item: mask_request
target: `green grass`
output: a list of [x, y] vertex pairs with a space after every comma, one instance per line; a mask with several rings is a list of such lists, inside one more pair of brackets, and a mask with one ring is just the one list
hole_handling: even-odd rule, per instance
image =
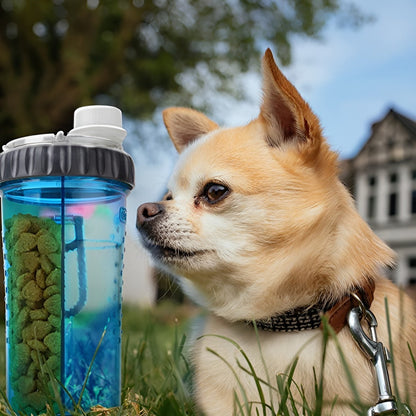
[[[122, 404], [119, 408], [106, 409], [99, 406], [89, 411], [80, 408], [67, 412], [74, 416], [88, 415], [101, 416], [155, 416], [196, 415], [189, 391], [192, 377], [191, 370], [185, 355], [184, 348], [189, 319], [197, 313], [195, 309], [188, 306], [179, 306], [166, 302], [158, 307], [151, 310], [143, 310], [133, 307], [123, 307]], [[7, 404], [5, 396], [5, 338], [4, 324], [0, 324], [0, 415], [16, 415]], [[52, 416], [56, 413], [50, 408], [46, 414]], [[19, 413], [19, 416], [27, 416]]]
[[[150, 310], [142, 310], [132, 307], [124, 307], [123, 312], [122, 395], [122, 405], [116, 408], [108, 409], [99, 406], [88, 410], [75, 405], [75, 410], [66, 412], [73, 416], [197, 416], [197, 412], [192, 397], [192, 370], [187, 358], [186, 343], [186, 336], [190, 331], [190, 323], [200, 313], [194, 307], [180, 306], [165, 301], [159, 306]], [[224, 339], [225, 342], [230, 342], [239, 354], [237, 365], [244, 371], [252, 376], [256, 383], [259, 399], [259, 403], [247, 403], [243, 386], [235, 397], [235, 415], [242, 416], [271, 414], [281, 416], [297, 415], [308, 416], [318, 416], [322, 414], [323, 381], [321, 373], [315, 373], [315, 403], [308, 403], [302, 394], [302, 386], [297, 384], [293, 377], [297, 363], [296, 359], [283, 374], [270, 375], [267, 380], [260, 379], [245, 352], [232, 340]], [[0, 328], [0, 392], [3, 397], [0, 401], [0, 415], [18, 416], [8, 406], [5, 391], [4, 323]], [[350, 405], [356, 410], [357, 415], [365, 415], [367, 408], [359, 400], [357, 389], [345, 363], [345, 370], [353, 391], [357, 392], [356, 402]], [[322, 369], [325, 361], [325, 346], [329, 337], [337, 338], [330, 327], [325, 326], [323, 344]], [[279, 404], [272, 403], [269, 398], [271, 394], [279, 396]], [[57, 412], [52, 409], [48, 409], [46, 416], [54, 416]], [[301, 403], [296, 402], [295, 392], [300, 392]], [[403, 408], [399, 415], [413, 415]], [[341, 362], [345, 362], [341, 349], [338, 345]], [[234, 363], [226, 363], [235, 374]], [[210, 352], [223, 360], [214, 350]], [[64, 412], [62, 404], [59, 411]], [[334, 411], [333, 416], [340, 416]]]

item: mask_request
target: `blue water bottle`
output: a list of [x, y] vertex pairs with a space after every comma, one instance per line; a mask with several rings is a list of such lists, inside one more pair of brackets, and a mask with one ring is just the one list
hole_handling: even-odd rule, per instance
[[111, 407], [120, 405], [121, 375], [121, 300], [123, 254], [126, 217], [126, 197], [134, 184], [134, 168], [132, 160], [122, 149], [122, 142], [127, 132], [122, 128], [122, 115], [119, 109], [109, 106], [89, 106], [76, 109], [74, 116], [74, 128], [66, 135], [62, 132], [24, 137], [9, 142], [0, 154], [0, 190], [2, 198], [2, 229], [6, 298], [6, 365], [7, 397], [13, 409], [28, 414], [41, 414], [49, 406], [58, 411], [72, 409], [79, 404], [84, 410], [96, 405]]

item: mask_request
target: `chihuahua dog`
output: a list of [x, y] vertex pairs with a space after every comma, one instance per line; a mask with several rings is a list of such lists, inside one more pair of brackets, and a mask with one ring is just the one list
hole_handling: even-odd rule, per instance
[[[393, 253], [372, 231], [357, 212], [350, 194], [339, 180], [337, 156], [329, 147], [323, 136], [319, 120], [297, 91], [276, 66], [271, 51], [267, 50], [263, 59], [263, 99], [258, 117], [242, 128], [222, 128], [198, 111], [184, 108], [167, 108], [163, 114], [168, 132], [180, 156], [169, 183], [169, 191], [163, 201], [143, 204], [137, 210], [137, 225], [144, 244], [159, 265], [181, 279], [187, 292], [198, 299], [209, 311], [201, 335], [192, 346], [192, 357], [195, 368], [195, 392], [198, 405], [207, 416], [226, 416], [236, 414], [280, 414], [286, 406], [291, 415], [295, 408], [322, 406], [322, 414], [344, 415], [363, 414], [363, 409], [398, 398], [416, 407], [416, 375], [410, 350], [416, 354], [416, 319], [413, 301], [380, 274], [383, 268], [393, 264]], [[389, 367], [392, 395], [383, 392], [384, 380], [377, 380], [373, 364], [380, 356], [367, 351], [354, 340], [348, 323], [352, 315], [356, 317], [355, 323], [365, 340], [375, 342], [375, 318], [378, 322], [376, 334], [386, 347], [392, 342], [393, 365]]]

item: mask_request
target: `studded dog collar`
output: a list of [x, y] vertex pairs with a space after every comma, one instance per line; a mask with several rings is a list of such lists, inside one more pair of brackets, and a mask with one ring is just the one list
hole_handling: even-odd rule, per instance
[[294, 332], [322, 328], [322, 316], [326, 316], [329, 323], [334, 330], [338, 333], [347, 323], [347, 316], [349, 312], [357, 303], [356, 299], [351, 294], [357, 295], [364, 304], [366, 308], [370, 307], [374, 297], [375, 284], [373, 279], [369, 279], [361, 286], [355, 287], [347, 294], [334, 303], [328, 305], [321, 303], [310, 306], [301, 307], [279, 314], [267, 318], [254, 321], [247, 321], [250, 325], [254, 325], [259, 329], [275, 332]]

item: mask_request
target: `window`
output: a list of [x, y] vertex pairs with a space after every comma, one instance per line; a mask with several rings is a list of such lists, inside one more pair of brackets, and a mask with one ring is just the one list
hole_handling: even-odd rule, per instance
[[388, 176], [389, 185], [388, 204], [388, 214], [389, 218], [393, 219], [398, 216], [399, 190], [398, 188], [399, 176], [397, 172], [390, 172]]
[[411, 199], [410, 204], [411, 202], [410, 210], [411, 208], [411, 213], [412, 215], [416, 215], [416, 169], [413, 169], [411, 172], [412, 184]]
[[411, 194], [411, 214], [416, 214], [416, 190], [413, 190]]
[[367, 202], [367, 220], [374, 220], [376, 216], [376, 204], [377, 200], [376, 196], [377, 188], [377, 178], [374, 174], [370, 174], [367, 178], [368, 189]]
[[389, 217], [395, 217], [397, 214], [397, 201], [398, 203], [397, 193], [395, 192], [389, 194], [389, 200], [388, 213]]
[[416, 257], [414, 256], [408, 257], [408, 261], [409, 275], [409, 285], [413, 285], [412, 286], [416, 285]]
[[370, 220], [375, 218], [375, 214], [376, 198], [374, 195], [370, 195], [368, 198], [367, 214], [367, 218]]
[[376, 186], [377, 182], [377, 178], [375, 176], [371, 175], [370, 177], [369, 175], [368, 182], [369, 186], [373, 188], [374, 187]]
[[390, 183], [397, 183], [398, 181], [398, 177], [397, 173], [391, 173], [389, 179]]

